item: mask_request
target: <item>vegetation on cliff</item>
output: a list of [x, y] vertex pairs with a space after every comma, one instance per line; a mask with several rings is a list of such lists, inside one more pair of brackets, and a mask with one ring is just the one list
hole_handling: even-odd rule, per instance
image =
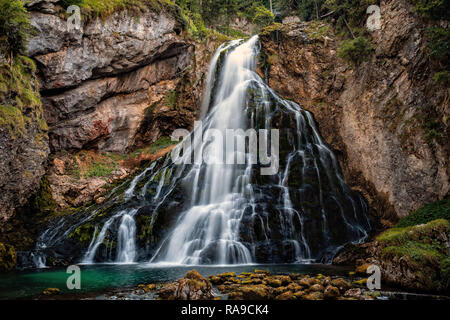
[[[32, 121], [37, 121], [41, 130], [40, 134], [47, 131], [47, 126], [43, 118], [40, 97], [38, 90], [38, 83], [34, 76], [36, 69], [34, 61], [29, 58], [22, 55], [24, 53], [28, 39], [32, 36], [34, 28], [31, 25], [28, 19], [28, 14], [21, 0], [0, 0], [0, 44], [0, 125], [8, 128], [11, 138], [17, 138], [20, 136], [25, 136], [27, 132], [27, 127]], [[8, 57], [2, 62], [2, 56]], [[37, 136], [36, 139], [41, 140], [42, 137]]]
[[31, 25], [28, 19], [28, 13], [24, 6], [22, 1], [18, 0], [0, 0], [0, 55], [10, 56], [9, 57], [11, 64], [14, 57], [20, 54], [23, 54], [26, 48], [26, 44], [31, 35], [34, 33], [34, 29]]
[[167, 11], [174, 14], [178, 22], [184, 27], [186, 26], [186, 22], [183, 17], [181, 11], [178, 6], [176, 6], [174, 2], [170, 0], [61, 0], [60, 5], [65, 9], [72, 5], [78, 5], [81, 9], [83, 19], [83, 15], [90, 19], [97, 17], [104, 18], [114, 13], [122, 10], [126, 10], [138, 12], [147, 9], [149, 9], [155, 12]]
[[[449, 254], [447, 244], [450, 234], [450, 224], [449, 220], [443, 219], [437, 219], [424, 224], [400, 228], [396, 227], [388, 230], [376, 238], [380, 244], [382, 265], [391, 272], [386, 273], [389, 280], [389, 277], [395, 278], [391, 268], [395, 268], [396, 274], [400, 265], [407, 266], [408, 271], [402, 278], [398, 280], [403, 285], [412, 289], [417, 288], [428, 290], [434, 290], [445, 291], [449, 289], [448, 284], [450, 283], [448, 262]], [[408, 283], [405, 282], [405, 278], [410, 278]]]
[[400, 219], [396, 226], [397, 227], [407, 227], [427, 223], [433, 220], [440, 219], [445, 219], [450, 221], [450, 199], [444, 199], [427, 204], [419, 209], [413, 212], [409, 215]]

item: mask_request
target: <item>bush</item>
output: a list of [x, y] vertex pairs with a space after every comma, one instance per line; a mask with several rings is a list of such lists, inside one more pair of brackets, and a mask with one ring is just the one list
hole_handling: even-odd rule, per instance
[[447, 19], [450, 15], [450, 2], [447, 0], [416, 0], [416, 4], [415, 11], [424, 16], [434, 19]]
[[426, 33], [427, 39], [428, 37], [427, 43], [427, 47], [429, 51], [429, 56], [434, 58], [447, 64], [450, 57], [450, 29], [448, 28], [433, 27], [428, 29]]
[[370, 43], [366, 38], [362, 36], [352, 40], [344, 40], [340, 45], [338, 49], [338, 56], [350, 63], [354, 65], [357, 65], [366, 60], [366, 59], [373, 49]]
[[257, 25], [261, 27], [264, 27], [269, 25], [273, 23], [274, 19], [274, 16], [268, 9], [261, 5], [253, 4], [253, 5], [250, 10], [252, 18], [252, 22]]
[[412, 226], [420, 224], [424, 224], [437, 219], [445, 219], [450, 220], [450, 199], [443, 200], [430, 203], [424, 206], [407, 216], [400, 219], [396, 226], [397, 227], [403, 227]]
[[10, 55], [14, 57], [25, 52], [28, 39], [34, 34], [34, 29], [28, 19], [28, 14], [21, 0], [0, 0], [0, 48], [5, 55]]
[[433, 81], [434, 80], [437, 82], [446, 86], [449, 86], [450, 84], [450, 71], [445, 70], [445, 71], [436, 72], [433, 77]]

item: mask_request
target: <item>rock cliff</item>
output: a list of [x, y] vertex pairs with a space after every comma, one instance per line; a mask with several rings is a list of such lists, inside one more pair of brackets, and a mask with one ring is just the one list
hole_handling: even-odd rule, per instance
[[[351, 67], [337, 57], [337, 40], [330, 25], [323, 23], [290, 23], [266, 30], [261, 36], [263, 51], [261, 71], [265, 73], [269, 85], [281, 95], [294, 100], [313, 113], [326, 140], [335, 150], [341, 163], [346, 181], [365, 196], [373, 213], [379, 217], [393, 221], [408, 214], [428, 202], [448, 196], [449, 188], [449, 149], [448, 140], [449, 90], [433, 81], [431, 68], [425, 50], [426, 41], [425, 32], [427, 24], [418, 17], [409, 1], [381, 1], [382, 28], [372, 33], [371, 39], [376, 51], [367, 60], [356, 67]], [[430, 121], [436, 130], [430, 130]]]
[[12, 139], [7, 126], [0, 127], [1, 145], [5, 149], [0, 155], [2, 188], [0, 217], [5, 222], [13, 216], [16, 209], [25, 205], [39, 189], [41, 179], [47, 171], [47, 177], [41, 192], [50, 192], [54, 201], [61, 207], [84, 205], [95, 197], [107, 183], [128, 176], [134, 169], [129, 160], [123, 167], [115, 161], [115, 167], [107, 172], [89, 173], [89, 168], [83, 171], [85, 175], [80, 177], [79, 168], [74, 169], [63, 162], [75, 159], [79, 165], [83, 160], [79, 153], [86, 150], [111, 154], [126, 154], [154, 143], [162, 136], [168, 136], [175, 128], [190, 128], [198, 110], [208, 61], [219, 43], [214, 37], [200, 45], [187, 36], [179, 8], [169, 4], [157, 10], [151, 7], [138, 10], [119, 10], [105, 17], [87, 17], [82, 14], [81, 29], [72, 29], [67, 26], [68, 15], [57, 0], [34, 0], [26, 4], [30, 13], [30, 21], [37, 31], [37, 35], [28, 42], [27, 54], [34, 62], [37, 68], [30, 82], [39, 102], [37, 111], [27, 122], [21, 135]]

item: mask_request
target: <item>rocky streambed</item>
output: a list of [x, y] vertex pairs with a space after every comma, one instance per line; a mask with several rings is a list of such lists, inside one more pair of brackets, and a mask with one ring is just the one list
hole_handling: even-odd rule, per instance
[[395, 291], [369, 290], [366, 285], [366, 279], [360, 277], [354, 272], [350, 272], [348, 276], [326, 276], [322, 274], [300, 274], [296, 273], [284, 274], [275, 274], [263, 269], [256, 269], [252, 272], [226, 272], [205, 277], [195, 270], [188, 271], [184, 277], [173, 282], [159, 283], [143, 283], [136, 286], [112, 289], [102, 292], [95, 292], [76, 294], [61, 293], [57, 288], [49, 288], [33, 298], [48, 300], [84, 299], [91, 300], [378, 300], [401, 299], [406, 300], [435, 299], [450, 300], [450, 297], [444, 296], [410, 293]]

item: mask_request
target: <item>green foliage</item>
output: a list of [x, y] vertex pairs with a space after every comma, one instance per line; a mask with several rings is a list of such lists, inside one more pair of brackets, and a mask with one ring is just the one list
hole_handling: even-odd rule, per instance
[[369, 6], [374, 4], [379, 5], [380, 1], [378, 0], [326, 0], [322, 7], [323, 12], [327, 13], [331, 12], [333, 13], [326, 18], [328, 19], [335, 18], [335, 23], [336, 31], [347, 36], [351, 34], [349, 28], [352, 28], [352, 32], [357, 36], [366, 34], [367, 30], [365, 27], [365, 23], [368, 17], [366, 11]]
[[176, 90], [170, 90], [166, 95], [164, 98], [164, 99], [168, 106], [175, 107], [177, 103], [177, 101], [178, 99]]
[[373, 48], [368, 40], [364, 37], [361, 36], [357, 38], [350, 40], [346, 40], [342, 41], [338, 48], [338, 56], [353, 65], [357, 65], [366, 60], [369, 55], [373, 50]]
[[446, 199], [444, 200], [436, 201], [428, 204], [424, 206], [407, 216], [400, 219], [396, 226], [397, 227], [406, 227], [421, 224], [427, 223], [433, 220], [440, 219], [446, 219], [450, 221], [450, 199]]
[[[26, 129], [27, 121], [31, 121], [31, 117], [35, 117], [39, 120], [42, 119], [42, 110], [40, 98], [35, 80], [33, 75], [36, 69], [34, 62], [28, 58], [20, 55], [13, 59], [12, 64], [0, 64], [0, 126], [8, 127], [11, 137], [16, 138], [26, 135]], [[42, 126], [42, 130], [46, 131], [45, 126]]]
[[428, 29], [426, 33], [427, 37], [427, 47], [429, 52], [429, 56], [448, 65], [450, 58], [450, 29], [448, 28], [433, 27]]
[[433, 77], [433, 81], [434, 80], [438, 83], [442, 84], [446, 86], [450, 86], [450, 71], [444, 70], [445, 71], [440, 71], [435, 73]]
[[248, 35], [239, 30], [234, 29], [229, 26], [219, 26], [218, 25], [217, 30], [221, 33], [231, 38], [227, 40], [233, 39], [246, 38], [250, 37]]
[[252, 18], [252, 22], [260, 27], [264, 27], [269, 25], [273, 23], [274, 21], [274, 15], [266, 8], [262, 5], [260, 4], [254, 3], [250, 9], [249, 11]]
[[[193, 13], [192, 15], [191, 13], [192, 25], [190, 22], [191, 32], [193, 37], [197, 39], [202, 40], [206, 38], [209, 34], [209, 30], [205, 27], [204, 22], [200, 13]], [[190, 18], [189, 21], [191, 21]]]
[[445, 86], [450, 86], [450, 28], [433, 27], [426, 30], [426, 34], [427, 40], [427, 47], [428, 55], [431, 60], [435, 62], [437, 72], [435, 72], [433, 78], [436, 82]]
[[438, 290], [446, 290], [449, 280], [448, 275], [449, 269], [447, 240], [450, 235], [450, 222], [445, 219], [437, 219], [424, 224], [399, 228], [398, 227], [390, 229], [379, 235], [376, 239], [381, 247], [382, 251], [382, 258], [390, 260], [396, 258], [400, 258], [408, 263], [408, 268], [414, 273], [418, 282], [429, 288], [434, 288]]
[[376, 240], [380, 242], [386, 246], [396, 246], [401, 245], [408, 241], [418, 241], [420, 242], [428, 239], [435, 238], [444, 233], [449, 232], [450, 228], [450, 224], [449, 220], [445, 219], [437, 219], [431, 221], [424, 225], [416, 225], [405, 227], [396, 227], [388, 230], [379, 235]]
[[172, 141], [170, 137], [164, 136], [162, 136], [156, 141], [150, 145], [146, 151], [147, 153], [152, 154], [171, 145], [178, 143], [173, 141]]
[[326, 0], [277, 0], [275, 3], [275, 8], [285, 16], [290, 15], [298, 15], [301, 19], [305, 21], [309, 21], [317, 18], [324, 14], [324, 10], [322, 7]]
[[450, 257], [447, 257], [441, 261], [441, 279], [442, 287], [447, 290], [449, 290], [450, 288]]
[[90, 168], [88, 168], [88, 170], [85, 176], [86, 177], [104, 177], [109, 176], [116, 167], [114, 164], [100, 163], [94, 162]]
[[28, 39], [33, 35], [34, 29], [28, 19], [28, 14], [21, 0], [0, 0], [0, 49], [7, 55], [11, 54], [13, 57], [25, 52]]
[[416, 4], [415, 11], [424, 16], [429, 18], [436, 19], [448, 19], [450, 16], [450, 2], [447, 0], [415, 0]]
[[54, 201], [51, 193], [50, 186], [48, 179], [45, 176], [40, 183], [40, 187], [39, 191], [33, 200], [33, 208], [40, 213], [44, 213], [46, 215], [50, 215], [54, 213], [57, 205]]
[[81, 8], [82, 16], [86, 16], [90, 18], [100, 17], [104, 18], [120, 10], [139, 11], [145, 10], [147, 8], [155, 12], [168, 11], [175, 15], [178, 22], [185, 28], [187, 22], [183, 19], [180, 8], [176, 6], [174, 2], [170, 0], [63, 0], [58, 3], [66, 10], [71, 5], [76, 5]]

